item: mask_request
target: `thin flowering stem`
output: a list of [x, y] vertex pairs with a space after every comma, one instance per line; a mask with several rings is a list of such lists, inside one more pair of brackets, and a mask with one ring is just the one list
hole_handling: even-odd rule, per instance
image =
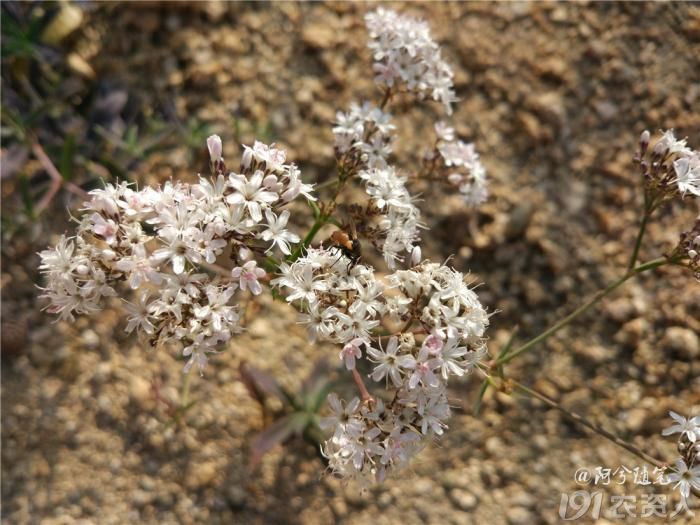
[[544, 332], [528, 341], [512, 352], [502, 356], [496, 360], [495, 365], [501, 365], [510, 362], [516, 357], [524, 353], [529, 351], [538, 344], [544, 341], [587, 311], [631, 278], [645, 271], [654, 269], [669, 263], [665, 256], [640, 265], [633, 269], [627, 272], [621, 277], [596, 294], [588, 301]]
[[569, 419], [577, 423], [586, 427], [617, 445], [627, 450], [641, 459], [661, 469], [668, 469], [668, 465], [652, 456], [636, 446], [595, 424], [574, 412], [570, 412], [561, 405], [544, 394], [513, 380], [506, 381], [516, 390], [539, 400], [549, 406], [558, 410]]
[[330, 218], [328, 215], [321, 213], [316, 219], [309, 231], [302, 241], [293, 251], [291, 255], [287, 258], [288, 262], [293, 262], [298, 259], [311, 244], [315, 236], [322, 227], [327, 223]]
[[314, 186], [315, 191], [319, 191], [330, 187], [337, 183], [340, 179], [340, 176], [338, 176], [325, 181]]
[[627, 269], [629, 271], [633, 269], [636, 263], [638, 255], [641, 245], [643, 237], [645, 233], [647, 224], [652, 212], [652, 210], [647, 206], [645, 206], [645, 211], [641, 221], [633, 252], [630, 259]]
[[351, 370], [353, 379], [360, 393], [362, 401], [365, 403], [373, 403], [374, 399], [368, 391], [360, 374], [355, 367]]
[[391, 87], [388, 87], [385, 91], [383, 98], [379, 106], [379, 107], [382, 111], [386, 106], [387, 104], [390, 100], [392, 95], [392, 91]]

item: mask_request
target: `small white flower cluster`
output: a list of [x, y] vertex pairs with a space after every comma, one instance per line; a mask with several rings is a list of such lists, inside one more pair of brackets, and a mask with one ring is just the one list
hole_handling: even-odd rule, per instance
[[[483, 336], [489, 323], [489, 318], [472, 288], [466, 284], [463, 274], [445, 265], [425, 262], [413, 269], [397, 271], [388, 277], [391, 286], [401, 291], [411, 304], [421, 304], [419, 320], [428, 333], [438, 333], [441, 337], [456, 338], [471, 344], [477, 344]], [[407, 305], [394, 299], [391, 304], [397, 304], [392, 309], [392, 313], [403, 318], [407, 315]]]
[[696, 279], [700, 280], [700, 214], [696, 219], [695, 223], [692, 230], [681, 232], [679, 244], [671, 255], [672, 259], [677, 257], [681, 260], [687, 258], [688, 267], [693, 271]]
[[403, 260], [402, 253], [413, 254], [419, 240], [420, 210], [413, 204], [413, 200], [406, 187], [406, 178], [398, 175], [395, 169], [386, 162], [391, 152], [391, 132], [396, 128], [391, 122], [391, 116], [365, 102], [362, 106], [353, 103], [348, 113], [337, 112], [337, 125], [333, 128], [336, 144], [336, 150], [340, 155], [341, 163], [349, 167], [351, 173], [356, 173], [365, 183], [366, 191], [379, 212], [378, 234], [381, 238], [381, 249], [388, 267], [394, 268], [397, 260]]
[[[128, 183], [107, 184], [105, 188], [91, 191], [91, 200], [85, 203], [75, 238], [62, 237], [56, 248], [42, 251], [40, 268], [46, 279], [43, 297], [49, 300], [48, 310], [65, 320], [73, 320], [73, 314], [87, 314], [99, 311], [102, 297], [118, 295], [115, 288], [122, 281], [138, 294], [138, 305], [126, 304], [129, 312], [127, 331], [135, 330], [149, 337], [152, 345], [178, 341], [184, 344], [184, 356], [190, 356], [186, 371], [195, 363], [202, 369], [206, 362], [206, 355], [241, 329], [235, 307], [228, 304], [238, 285], [258, 295], [262, 291], [258, 279], [266, 274], [253, 259], [233, 270], [231, 282], [221, 283], [197, 272], [205, 262], [213, 265], [228, 247], [246, 259], [254, 252], [270, 252], [276, 247], [284, 254], [290, 254], [290, 243], [298, 243], [299, 237], [286, 229], [290, 211], [275, 212], [300, 195], [312, 200], [311, 186], [302, 183], [298, 169], [292, 164], [285, 164], [285, 152], [257, 142], [252, 148], [245, 146], [240, 173], [220, 174], [213, 180], [201, 178], [198, 184], [166, 183], [163, 187], [135, 190]], [[213, 136], [207, 142], [214, 166], [222, 167], [220, 138]]]
[[672, 411], [670, 415], [675, 424], [663, 430], [662, 435], [667, 436], [679, 433], [678, 449], [682, 456], [674, 462], [674, 472], [666, 475], [666, 481], [674, 484], [673, 488], [678, 489], [684, 501], [690, 496], [691, 490], [700, 491], [700, 416], [686, 418]]
[[480, 161], [479, 155], [476, 150], [474, 144], [455, 139], [454, 129], [439, 121], [434, 125], [438, 138], [437, 149], [444, 165], [443, 169], [448, 173], [447, 178], [449, 182], [458, 188], [468, 206], [475, 207], [486, 201], [489, 196], [486, 178], [486, 171]]
[[456, 100], [453, 83], [453, 72], [449, 65], [442, 59], [440, 48], [431, 37], [428, 24], [416, 18], [399, 15], [395, 11], [380, 8], [364, 16], [371, 39], [368, 46], [373, 53], [375, 75], [375, 80], [378, 84], [391, 88], [401, 81], [409, 91], [415, 92], [420, 96], [429, 96], [443, 104], [448, 114], [452, 112], [451, 104]]
[[[676, 184], [679, 192], [683, 196], [690, 193], [696, 196], [700, 196], [700, 152], [693, 150], [687, 146], [687, 139], [677, 140], [672, 129], [662, 133], [662, 136], [653, 148], [653, 152], [656, 157], [656, 161], [661, 165], [665, 164], [670, 160], [672, 161], [673, 171], [673, 176], [670, 182]], [[646, 141], [648, 142], [648, 132], [646, 132]]]
[[360, 164], [371, 167], [386, 167], [388, 158], [392, 151], [391, 146], [391, 132], [395, 130], [395, 126], [391, 122], [391, 115], [366, 102], [361, 106], [355, 103], [351, 104], [350, 110], [346, 113], [338, 112], [336, 116], [336, 125], [333, 129], [336, 151], [341, 154], [356, 157]]
[[[307, 254], [290, 265], [283, 264], [280, 269], [282, 275], [272, 283], [286, 290], [288, 302], [299, 301], [303, 323], [307, 324], [311, 338], [335, 342], [343, 346], [339, 356], [347, 368], [354, 371], [358, 360], [365, 358], [372, 363], [371, 379], [385, 386], [391, 401], [355, 398], [345, 405], [334, 393], [328, 398], [334, 415], [322, 421], [322, 428], [333, 430], [333, 436], [324, 444], [323, 451], [333, 472], [343, 477], [368, 482], [372, 480], [382, 481], [389, 471], [401, 468], [434, 437], [443, 434], [450, 411], [445, 387], [450, 376], [463, 376], [485, 356], [483, 338], [489, 319], [475, 293], [465, 282], [462, 274], [446, 266], [427, 262], [389, 275], [386, 284], [376, 279], [370, 268], [354, 264], [329, 250], [311, 249]], [[385, 349], [372, 331], [387, 322], [405, 324], [401, 332], [389, 337]], [[417, 323], [423, 341], [419, 343], [410, 327]]]
[[287, 289], [286, 301], [290, 302], [299, 301], [303, 312], [301, 322], [308, 325], [309, 338], [313, 341], [320, 340], [329, 341], [344, 345], [357, 338], [369, 340], [371, 331], [379, 325], [379, 319], [384, 313], [385, 306], [381, 298], [384, 288], [383, 284], [375, 278], [372, 269], [362, 264], [353, 265], [340, 254], [333, 250], [309, 248], [304, 256], [299, 258], [291, 264], [281, 263], [279, 271], [281, 276], [271, 281], [274, 286]]
[[381, 239], [381, 249], [386, 263], [391, 269], [395, 268], [397, 261], [403, 261], [402, 253], [409, 253], [413, 262], [417, 263], [420, 258], [420, 249], [417, 244], [419, 240], [419, 230], [422, 226], [420, 219], [420, 211], [406, 187], [406, 178], [399, 176], [392, 165], [385, 168], [378, 168], [359, 171], [359, 176], [365, 183], [366, 191], [379, 212], [380, 218], [378, 226]]

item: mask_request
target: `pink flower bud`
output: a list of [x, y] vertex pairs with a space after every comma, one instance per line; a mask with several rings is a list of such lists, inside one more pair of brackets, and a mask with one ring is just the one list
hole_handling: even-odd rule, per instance
[[215, 163], [222, 160], [222, 143], [221, 138], [217, 135], [212, 135], [207, 138], [207, 146], [210, 156], [211, 162]]
[[411, 252], [411, 262], [412, 266], [414, 266], [418, 265], [421, 261], [422, 254], [420, 246], [416, 245], [417, 246], [414, 246]]
[[247, 169], [250, 167], [253, 157], [253, 152], [251, 148], [243, 146], [245, 147], [244, 151], [242, 155], [242, 159], [241, 164], [243, 169]]
[[644, 130], [641, 135], [640, 138], [640, 143], [647, 146], [650, 140], [650, 133], [648, 130]]

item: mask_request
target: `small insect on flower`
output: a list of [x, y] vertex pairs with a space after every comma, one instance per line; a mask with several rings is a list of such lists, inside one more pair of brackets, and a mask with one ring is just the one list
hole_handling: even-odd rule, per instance
[[357, 233], [354, 225], [351, 221], [350, 226], [350, 234], [343, 229], [339, 229], [332, 233], [329, 239], [332, 245], [332, 247], [338, 249], [346, 258], [350, 260], [349, 268], [353, 267], [358, 263], [361, 258], [361, 245], [357, 237]]

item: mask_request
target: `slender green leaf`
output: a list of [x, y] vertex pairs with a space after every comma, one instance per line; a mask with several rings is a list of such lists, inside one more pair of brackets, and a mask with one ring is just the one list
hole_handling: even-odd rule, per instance
[[488, 378], [484, 380], [481, 386], [477, 399], [474, 404], [473, 409], [473, 413], [475, 416], [479, 414], [483, 398], [488, 388], [489, 384]]
[[60, 173], [64, 180], [69, 181], [73, 179], [73, 172], [74, 160], [76, 145], [75, 134], [69, 134], [66, 138], [61, 152], [60, 169]]

